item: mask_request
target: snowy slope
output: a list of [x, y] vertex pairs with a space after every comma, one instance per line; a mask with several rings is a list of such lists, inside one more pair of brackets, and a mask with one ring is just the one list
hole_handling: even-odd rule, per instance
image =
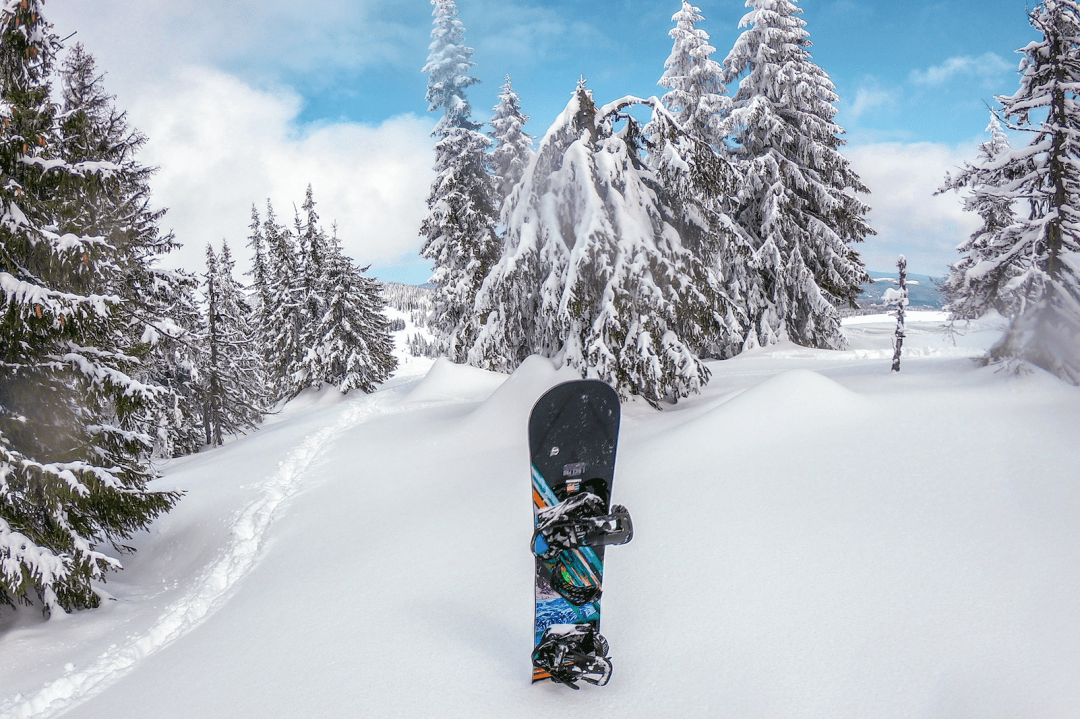
[[136, 540], [139, 551], [106, 587], [116, 598], [101, 609], [43, 623], [36, 608], [0, 616], [0, 717], [127, 717], [674, 717], [1075, 718], [1080, 710], [1080, 543], [1075, 519], [1080, 513], [1080, 391], [1041, 373], [1013, 378], [970, 362], [999, 334], [999, 322], [974, 323], [954, 344], [941, 334], [942, 315], [911, 313], [902, 373], [890, 375], [889, 317], [854, 317], [845, 324], [853, 350], [833, 353], [781, 345], [710, 365], [714, 375], [707, 392], [660, 413], [639, 402], [625, 405], [614, 499], [631, 507], [636, 540], [608, 553], [603, 631], [611, 643], [615, 672], [610, 686], [574, 692], [549, 684], [529, 686], [532, 569], [525, 423], [533, 399], [564, 377], [543, 360], [531, 359], [511, 378], [418, 358], [375, 395], [305, 394], [256, 434], [170, 465], [159, 484], [189, 491], [177, 509]]

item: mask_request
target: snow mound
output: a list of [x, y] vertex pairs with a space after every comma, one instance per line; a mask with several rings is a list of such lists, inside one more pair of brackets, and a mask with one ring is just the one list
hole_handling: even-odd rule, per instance
[[552, 360], [536, 355], [527, 358], [517, 369], [487, 400], [470, 415], [470, 422], [476, 424], [497, 423], [501, 426], [512, 427], [524, 437], [528, 416], [537, 399], [553, 386], [565, 382], [580, 379], [579, 374], [567, 366], [557, 370]]
[[746, 428], [768, 429], [777, 425], [816, 423], [831, 418], [845, 418], [869, 408], [869, 403], [861, 396], [816, 372], [802, 369], [797, 369], [780, 373], [737, 395], [710, 413], [734, 417]]
[[421, 382], [406, 397], [406, 402], [425, 402], [451, 400], [473, 401], [478, 402], [488, 399], [507, 379], [504, 375], [464, 365], [456, 364], [446, 358], [438, 358]]
[[275, 413], [267, 416], [262, 424], [267, 426], [307, 413], [336, 406], [346, 400], [347, 396], [339, 391], [332, 385], [326, 384], [319, 388], [310, 387], [303, 390], [293, 398], [280, 404], [276, 409]]

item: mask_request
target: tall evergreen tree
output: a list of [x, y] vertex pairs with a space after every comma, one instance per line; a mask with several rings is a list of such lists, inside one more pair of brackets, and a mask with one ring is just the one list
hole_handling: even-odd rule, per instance
[[985, 262], [992, 263], [1003, 233], [1015, 223], [1014, 198], [1001, 188], [1031, 171], [1031, 163], [1012, 163], [1007, 172], [998, 167], [1000, 161], [1007, 158], [1011, 150], [1008, 138], [996, 116], [992, 115], [987, 131], [991, 133], [991, 139], [981, 144], [977, 161], [966, 165], [957, 176], [948, 175], [938, 194], [951, 190], [971, 192], [964, 200], [965, 210], [975, 212], [982, 218], [982, 226], [957, 249], [963, 254], [962, 259], [950, 267], [950, 274], [942, 288], [943, 294], [949, 305], [951, 316], [954, 320], [977, 319], [993, 308], [1006, 317], [1014, 317], [1019, 308], [1020, 296], [1012, 290], [1011, 282], [1021, 270], [1017, 263], [1006, 263], [995, 272], [985, 272]]
[[747, 283], [747, 259], [752, 253], [749, 237], [730, 215], [743, 177], [736, 164], [698, 135], [688, 132], [677, 118], [662, 107], [654, 106], [652, 119], [643, 129], [642, 143], [647, 151], [646, 162], [661, 190], [664, 202], [671, 210], [665, 218], [678, 233], [682, 248], [695, 259], [685, 264], [691, 280], [686, 286], [687, 300], [680, 304], [678, 335], [700, 356], [727, 358], [740, 353], [748, 324], [744, 294]]
[[464, 27], [458, 18], [455, 0], [432, 0], [434, 23], [428, 61], [422, 70], [429, 74], [427, 97], [430, 111], [442, 111], [443, 115], [432, 134], [437, 138], [435, 176], [428, 199], [428, 213], [419, 231], [425, 239], [420, 254], [434, 263], [433, 283], [436, 287], [436, 316], [432, 326], [445, 336], [449, 356], [463, 362], [476, 334], [475, 298], [482, 282], [497, 259], [499, 244], [495, 231], [498, 208], [494, 183], [486, 168], [486, 152], [492, 142], [471, 119], [471, 109], [464, 91], [479, 80], [466, 74], [476, 65], [471, 59], [473, 49], [464, 45]]
[[845, 345], [837, 305], [854, 303], [868, 277], [860, 257], [851, 245], [874, 233], [864, 220], [869, 208], [853, 196], [868, 191], [839, 150], [844, 130], [833, 121], [837, 99], [833, 83], [809, 55], [810, 40], [795, 0], [745, 0], [751, 10], [739, 24], [745, 29], [724, 62], [728, 83], [742, 77], [732, 103], [730, 118], [736, 155], [747, 164], [739, 221], [754, 237], [754, 281], [747, 295], [753, 326], [747, 340], [749, 344], [774, 342], [784, 330], [792, 341], [805, 346], [839, 349]]
[[256, 323], [260, 330], [260, 346], [268, 344], [262, 334], [262, 329], [268, 325], [268, 312], [273, 304], [270, 285], [271, 278], [268, 263], [266, 241], [263, 231], [263, 226], [257, 209], [253, 202], [251, 210], [251, 222], [249, 229], [248, 245], [252, 253], [252, 267], [248, 274], [252, 278], [253, 304], [253, 312]]
[[489, 135], [493, 139], [495, 147], [488, 157], [488, 166], [494, 179], [497, 201], [501, 204], [520, 180], [534, 154], [532, 148], [532, 137], [523, 131], [523, 127], [530, 118], [521, 111], [519, 97], [512, 89], [510, 76], [506, 76], [506, 83], [502, 86], [490, 125], [492, 129]]
[[206, 312], [202, 336], [203, 342], [201, 381], [205, 438], [208, 445], [222, 445], [225, 434], [237, 434], [255, 428], [262, 416], [261, 409], [265, 389], [261, 374], [261, 362], [256, 350], [253, 331], [249, 324], [250, 308], [241, 288], [233, 277], [234, 264], [226, 241], [219, 256], [215, 256], [212, 245], [207, 245], [205, 285]]
[[[541, 354], [615, 386], [622, 395], [637, 394], [653, 404], [686, 396], [707, 382], [708, 372], [680, 331], [687, 327], [686, 317], [722, 314], [722, 301], [696, 256], [685, 247], [676, 228], [686, 210], [642, 160], [642, 129], [624, 107], [646, 101], [627, 99], [599, 109], [583, 83], [544, 139], [528, 173], [508, 200], [505, 254], [485, 283], [477, 304], [482, 318], [481, 332], [470, 354], [471, 363], [496, 370], [513, 370], [528, 354]], [[668, 115], [670, 128], [678, 127]]]
[[121, 568], [118, 560], [100, 550], [105, 541], [124, 551], [123, 541], [175, 504], [177, 492], [148, 492], [150, 435], [124, 429], [162, 390], [131, 378], [136, 359], [124, 351], [123, 296], [93, 292], [114, 268], [98, 259], [110, 252], [106, 238], [84, 232], [90, 209], [122, 167], [107, 159], [67, 160], [57, 107], [51, 102], [49, 79], [60, 43], [43, 15], [42, 0], [23, 0], [0, 8], [0, 209], [0, 534], [0, 605], [40, 598], [47, 612], [98, 606], [100, 599], [90, 582], [103, 581], [108, 570]]
[[696, 24], [704, 19], [699, 9], [686, 0], [682, 0], [682, 9], [671, 17], [676, 26], [668, 33], [673, 40], [673, 48], [665, 64], [665, 71], [657, 84], [668, 89], [661, 99], [687, 133], [708, 143], [719, 149], [723, 147], [725, 134], [724, 121], [731, 104], [723, 78], [724, 72], [722, 66], [710, 57], [717, 50], [709, 44], [709, 34], [703, 30], [696, 28]]
[[169, 393], [159, 402], [155, 432], [154, 456], [177, 457], [197, 452], [204, 445], [203, 408], [199, 369], [202, 359], [199, 339], [203, 320], [202, 310], [196, 295], [198, 282], [185, 273], [176, 277], [168, 286], [168, 305], [164, 321], [167, 328], [159, 336], [147, 370], [154, 381], [166, 388]]
[[155, 170], [138, 163], [137, 154], [147, 140], [144, 135], [128, 127], [126, 113], [116, 110], [113, 97], [107, 93], [93, 57], [78, 43], [67, 54], [60, 71], [62, 105], [58, 118], [63, 138], [60, 154], [70, 163], [109, 162], [115, 167], [88, 188], [70, 184], [71, 196], [59, 210], [68, 226], [86, 235], [103, 237], [106, 241], [93, 255], [100, 272], [91, 274], [93, 292], [120, 297], [125, 301], [112, 310], [118, 320], [125, 352], [140, 359], [134, 378], [166, 388], [139, 412], [127, 418], [128, 427], [157, 435], [157, 452], [194, 451], [190, 440], [198, 415], [177, 414], [177, 407], [186, 405], [187, 388], [175, 380], [186, 373], [187, 355], [181, 318], [194, 280], [182, 271], [163, 270], [157, 264], [160, 258], [178, 246], [172, 234], [160, 232], [159, 224], [166, 211], [150, 209], [150, 180]]
[[266, 361], [268, 390], [275, 400], [292, 397], [299, 391], [294, 378], [301, 356], [301, 334], [304, 301], [300, 257], [294, 237], [287, 227], [278, 223], [272, 206], [268, 199], [266, 216], [263, 222], [263, 233], [267, 246], [268, 277], [267, 282], [270, 303], [263, 312], [266, 323], [263, 327], [263, 344]]
[[305, 386], [320, 386], [323, 382], [335, 385], [343, 394], [357, 388], [369, 393], [380, 383], [386, 381], [397, 367], [397, 361], [393, 354], [394, 343], [389, 330], [389, 321], [384, 312], [386, 304], [380, 282], [363, 274], [342, 251], [335, 229], [332, 236], [323, 240], [324, 253], [318, 285], [322, 312], [313, 322], [304, 344], [305, 353], [300, 365], [298, 382]]
[[326, 265], [329, 255], [328, 240], [318, 222], [312, 186], [308, 184], [301, 208], [302, 216], [299, 211], [296, 216], [296, 234], [299, 239], [300, 262], [303, 288], [303, 302], [301, 306], [300, 347], [298, 362], [293, 374], [297, 390], [307, 386], [320, 387], [323, 381], [322, 371], [311, 371], [309, 363], [314, 361], [314, 347], [323, 341], [319, 326], [326, 310]]
[[1014, 94], [997, 98], [1012, 129], [1030, 132], [1035, 136], [1026, 148], [1005, 152], [1003, 148], [971, 171], [978, 182], [977, 193], [1003, 201], [999, 209], [987, 208], [994, 223], [1007, 221], [1003, 205], [1015, 203], [1027, 209], [1005, 227], [986, 233], [969, 251], [969, 257], [980, 261], [964, 268], [965, 296], [973, 308], [980, 306], [1004, 307], [1012, 319], [1008, 330], [989, 352], [990, 361], [1010, 363], [1021, 359], [1043, 368], [1072, 383], [1080, 385], [1080, 167], [1077, 160], [1080, 155], [1080, 4], [1075, 0], [1045, 0], [1032, 10], [1029, 21], [1043, 37], [1022, 49], [1020, 89]]

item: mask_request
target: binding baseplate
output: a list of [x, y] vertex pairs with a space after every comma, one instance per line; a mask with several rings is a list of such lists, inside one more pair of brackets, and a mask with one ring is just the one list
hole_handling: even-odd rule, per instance
[[592, 624], [566, 624], [549, 626], [534, 650], [532, 658], [534, 668], [540, 671], [533, 676], [545, 677], [575, 689], [580, 689], [575, 682], [582, 681], [598, 686], [604, 686], [610, 678], [612, 669], [611, 660], [607, 655], [609, 647], [607, 642]]
[[629, 542], [633, 536], [633, 526], [628, 510], [620, 505], [613, 505], [610, 513], [604, 513], [604, 500], [590, 492], [582, 492], [571, 496], [562, 502], [539, 512], [536, 519], [536, 525], [532, 541], [532, 550], [536, 556], [546, 560], [554, 559], [562, 550], [585, 546], [620, 545]]

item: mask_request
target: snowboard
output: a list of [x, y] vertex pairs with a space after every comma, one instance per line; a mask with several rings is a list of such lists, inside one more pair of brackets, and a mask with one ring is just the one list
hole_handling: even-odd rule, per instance
[[[602, 512], [609, 511], [620, 419], [619, 396], [610, 386], [598, 380], [580, 380], [557, 385], [542, 396], [533, 407], [528, 428], [534, 520], [535, 529], [543, 512], [550, 514], [570, 500], [589, 492], [603, 502]], [[539, 646], [547, 631], [576, 634], [598, 635], [601, 613], [601, 594], [604, 566], [604, 546], [578, 546], [562, 550], [547, 558], [539, 557], [534, 536], [535, 576], [535, 604], [534, 649]], [[560, 681], [543, 668], [534, 666], [532, 682], [550, 679]]]

